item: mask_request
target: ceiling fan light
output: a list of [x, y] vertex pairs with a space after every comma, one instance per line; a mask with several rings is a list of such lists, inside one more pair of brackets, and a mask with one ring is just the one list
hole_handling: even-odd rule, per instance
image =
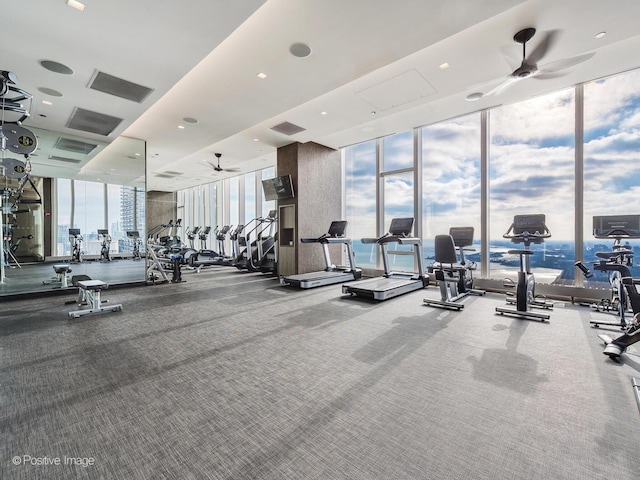
[[485, 95], [481, 92], [475, 92], [468, 95], [467, 95], [465, 99], [468, 101], [476, 101], [482, 98]]

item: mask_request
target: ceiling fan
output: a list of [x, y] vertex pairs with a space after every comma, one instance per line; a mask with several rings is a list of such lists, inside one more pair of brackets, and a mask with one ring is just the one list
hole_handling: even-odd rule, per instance
[[[567, 74], [560, 71], [583, 62], [593, 57], [595, 52], [575, 56], [555, 61], [538, 68], [538, 64], [556, 42], [559, 34], [559, 30], [551, 30], [547, 32], [532, 52], [527, 57], [526, 47], [527, 43], [534, 37], [537, 29], [529, 27], [519, 31], [514, 35], [513, 40], [517, 43], [522, 45], [522, 58], [519, 65], [503, 82], [486, 93], [474, 94], [476, 99], [486, 96], [493, 95], [497, 95], [510, 85], [525, 78], [544, 79], [556, 78]], [[509, 62], [509, 56], [503, 51]]]
[[222, 155], [221, 153], [216, 153], [214, 154], [217, 158], [217, 164], [207, 161], [202, 161], [209, 166], [216, 172], [238, 172], [241, 170], [237, 168], [222, 168], [220, 165], [220, 159]]

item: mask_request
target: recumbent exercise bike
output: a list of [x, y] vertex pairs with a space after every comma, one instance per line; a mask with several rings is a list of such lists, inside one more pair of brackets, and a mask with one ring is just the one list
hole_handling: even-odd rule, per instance
[[[464, 252], [473, 250], [464, 247], [470, 247], [473, 243], [474, 227], [451, 227], [448, 235], [436, 235], [434, 240], [435, 256], [435, 262], [429, 266], [429, 273], [434, 273], [435, 277], [439, 284], [441, 300], [423, 299], [425, 304], [431, 306], [459, 310], [464, 308], [464, 304], [457, 302], [468, 295], [485, 295], [485, 291], [472, 288], [473, 280], [472, 273], [476, 268], [476, 263], [466, 259]], [[455, 251], [459, 252], [459, 257]]]

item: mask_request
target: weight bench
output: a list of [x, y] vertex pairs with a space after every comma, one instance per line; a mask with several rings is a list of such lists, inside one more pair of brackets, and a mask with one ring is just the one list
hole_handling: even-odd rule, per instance
[[104, 313], [109, 311], [114, 312], [122, 310], [122, 305], [119, 304], [107, 306], [103, 306], [101, 300], [101, 291], [108, 288], [108, 283], [98, 280], [81, 280], [76, 283], [79, 288], [77, 304], [80, 305], [87, 305], [91, 308], [69, 312], [69, 318], [77, 318], [84, 315], [93, 314]]
[[52, 266], [57, 277], [55, 277], [49, 280], [43, 281], [43, 285], [59, 283], [61, 288], [65, 288], [68, 287], [68, 280], [67, 273], [72, 272], [70, 264], [55, 264]]

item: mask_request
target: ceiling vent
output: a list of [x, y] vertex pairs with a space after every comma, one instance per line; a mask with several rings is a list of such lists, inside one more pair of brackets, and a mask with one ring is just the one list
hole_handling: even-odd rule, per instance
[[91, 111], [76, 107], [69, 121], [66, 126], [69, 128], [97, 134], [107, 136], [123, 121], [123, 119]]
[[155, 90], [148, 87], [142, 86], [102, 72], [97, 71], [89, 85], [89, 88], [122, 98], [139, 103], [141, 103]]
[[171, 171], [165, 171], [161, 173], [163, 173], [167, 175], [174, 176], [179, 176], [183, 175], [183, 172]]
[[306, 130], [306, 129], [288, 122], [284, 122], [271, 128], [271, 130], [290, 136], [302, 132]]
[[61, 150], [69, 151], [74, 153], [85, 154], [90, 154], [97, 146], [97, 144], [88, 143], [80, 141], [67, 138], [59, 137], [55, 144], [54, 143], [54, 148]]
[[48, 158], [50, 160], [60, 161], [61, 162], [72, 163], [76, 164], [81, 163], [82, 160], [78, 159], [75, 159], [53, 155], [49, 155]]

